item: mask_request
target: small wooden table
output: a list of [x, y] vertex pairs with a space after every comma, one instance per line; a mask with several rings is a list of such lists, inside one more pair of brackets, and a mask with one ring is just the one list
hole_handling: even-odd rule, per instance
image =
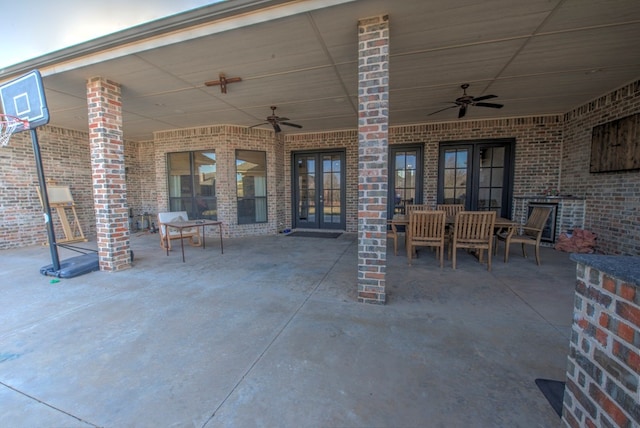
[[218, 226], [219, 228], [221, 251], [223, 255], [222, 223], [223, 222], [203, 219], [201, 220], [174, 221], [162, 223], [167, 228], [167, 231], [165, 235], [166, 240], [165, 245], [168, 257], [169, 253], [169, 235], [168, 228], [171, 227], [179, 230], [180, 236], [182, 255], [183, 262], [185, 262], [184, 247], [183, 230], [189, 228], [202, 226], [202, 235], [201, 237], [203, 250], [205, 247], [205, 226]]

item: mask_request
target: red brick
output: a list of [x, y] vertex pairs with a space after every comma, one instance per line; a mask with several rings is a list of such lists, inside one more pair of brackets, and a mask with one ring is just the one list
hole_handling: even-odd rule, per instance
[[606, 275], [603, 275], [603, 281], [602, 285], [604, 289], [610, 292], [615, 294], [616, 292], [616, 284], [614, 279]]
[[635, 298], [636, 292], [636, 287], [633, 285], [626, 283], [624, 283], [620, 285], [620, 290], [619, 295], [623, 298], [630, 302], [633, 302]]
[[618, 324], [617, 335], [629, 343], [633, 344], [635, 330], [631, 327], [623, 322], [619, 322]]
[[640, 327], [640, 309], [637, 307], [624, 302], [617, 302], [616, 309], [616, 313], [626, 320], [627, 320], [633, 324], [637, 327]]
[[600, 326], [607, 328], [608, 327], [609, 319], [609, 315], [603, 312], [600, 315], [598, 322]]

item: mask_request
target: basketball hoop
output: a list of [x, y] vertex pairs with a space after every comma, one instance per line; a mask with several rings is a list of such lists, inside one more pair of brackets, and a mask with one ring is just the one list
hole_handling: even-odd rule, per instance
[[2, 114], [0, 114], [0, 143], [3, 147], [7, 145], [10, 139], [11, 135], [15, 132], [20, 132], [29, 129], [29, 124], [28, 120], [24, 120], [16, 117]]

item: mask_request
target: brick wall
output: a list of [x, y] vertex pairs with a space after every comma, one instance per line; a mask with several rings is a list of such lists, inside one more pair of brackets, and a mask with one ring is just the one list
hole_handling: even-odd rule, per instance
[[597, 251], [605, 254], [640, 255], [640, 171], [629, 171], [598, 173], [590, 173], [591, 139], [593, 127], [630, 115], [640, 112], [640, 80], [639, 80], [601, 97], [566, 114], [564, 118], [565, 125], [562, 158], [562, 192], [586, 198], [586, 211], [585, 228], [597, 234]]
[[[38, 179], [30, 132], [22, 132], [12, 136], [8, 146], [0, 148], [0, 249], [14, 248], [33, 245], [42, 245], [48, 241], [42, 208], [37, 193]], [[76, 212], [84, 235], [89, 239], [95, 238], [95, 217], [93, 206], [90, 153], [87, 133], [47, 126], [37, 128], [37, 133], [45, 177], [49, 182], [69, 187], [76, 206]], [[54, 229], [57, 240], [65, 237], [56, 213], [52, 210]]]
[[[389, 144], [424, 143], [424, 202], [430, 204], [436, 204], [438, 145], [440, 141], [475, 140], [494, 138], [514, 138], [516, 142], [514, 196], [538, 196], [548, 187], [558, 187], [562, 193], [586, 198], [586, 218], [584, 227], [598, 234], [598, 251], [610, 254], [638, 254], [640, 249], [640, 224], [637, 220], [640, 207], [640, 173], [636, 171], [613, 173], [589, 174], [591, 128], [596, 125], [640, 111], [639, 83], [635, 82], [565, 115], [487, 120], [456, 121], [389, 128]], [[232, 160], [235, 148], [254, 148], [267, 151], [268, 161], [275, 165], [270, 182], [276, 181], [276, 187], [269, 190], [270, 202], [281, 201], [269, 215], [270, 220], [282, 218], [266, 228], [259, 226], [256, 233], [270, 233], [291, 226], [291, 151], [339, 148], [346, 151], [346, 208], [347, 232], [357, 232], [358, 133], [356, 129], [343, 131], [303, 134], [281, 134], [275, 143], [272, 131], [257, 129], [247, 134], [245, 128], [231, 127], [223, 132], [220, 127], [205, 127], [192, 130], [157, 132], [154, 141], [136, 142], [127, 141], [125, 145], [125, 160], [127, 168], [127, 200], [135, 215], [145, 212], [155, 213], [166, 208], [166, 153], [170, 151], [214, 149], [222, 155], [227, 138], [233, 147], [227, 152]], [[37, 176], [29, 132], [13, 135], [10, 145], [0, 149], [0, 249], [46, 243], [46, 232], [36, 191]], [[84, 233], [90, 239], [95, 239], [95, 217], [91, 192], [90, 150], [87, 133], [45, 126], [38, 129], [45, 174], [49, 178], [55, 178], [58, 184], [70, 186]], [[235, 178], [232, 173], [223, 189], [218, 189], [220, 204], [226, 204], [226, 218], [235, 219]], [[242, 227], [237, 231], [240, 236], [249, 234], [252, 227]], [[235, 168], [232, 161], [226, 168]]]
[[358, 206], [358, 130], [349, 130], [342, 131], [289, 135], [285, 136], [284, 162], [285, 200], [285, 223], [288, 228], [292, 225], [292, 208], [291, 203], [292, 185], [291, 181], [292, 177], [291, 162], [293, 152], [313, 150], [345, 150], [346, 163], [345, 167], [346, 171], [345, 185], [346, 201], [346, 232], [357, 233], [358, 223], [357, 213]]
[[[166, 154], [172, 152], [203, 150], [214, 150], [216, 154], [216, 186], [218, 219], [224, 223], [223, 231], [225, 235], [234, 237], [272, 234], [277, 233], [279, 224], [284, 222], [278, 196], [282, 194], [282, 166], [282, 156], [284, 152], [283, 144], [271, 130], [224, 125], [207, 127], [158, 132], [154, 134], [154, 148], [156, 204], [153, 210], [154, 214], [168, 209], [168, 190], [166, 162]], [[239, 225], [237, 219], [237, 206], [235, 149], [263, 151], [267, 154], [267, 176], [268, 222], [264, 223]]]
[[389, 135], [390, 144], [417, 143], [424, 143], [424, 203], [435, 206], [437, 194], [438, 152], [440, 142], [461, 141], [475, 141], [498, 138], [515, 138], [514, 196], [527, 196], [542, 195], [544, 190], [550, 186], [559, 187], [560, 156], [562, 149], [562, 118], [558, 116], [543, 116], [541, 117], [509, 118], [505, 119], [460, 121], [395, 127], [391, 127]]
[[[640, 395], [639, 391], [640, 365], [640, 296], [638, 285], [587, 264], [583, 255], [578, 261], [575, 306], [567, 369], [567, 380], [564, 399], [563, 424], [569, 427], [640, 427]], [[626, 271], [631, 266], [637, 267], [640, 262], [639, 258], [616, 257], [608, 256], [603, 265], [611, 266], [618, 264]]]
[[155, 213], [157, 209], [157, 197], [155, 169], [155, 147], [153, 141], [147, 141], [139, 142], [127, 141], [125, 144], [125, 163], [127, 190], [127, 203], [135, 219], [143, 213]]

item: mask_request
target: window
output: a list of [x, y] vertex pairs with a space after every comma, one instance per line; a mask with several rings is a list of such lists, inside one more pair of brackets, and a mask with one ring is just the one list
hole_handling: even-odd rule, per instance
[[389, 193], [388, 198], [389, 204], [387, 217], [392, 219], [394, 214], [405, 214], [405, 205], [422, 203], [422, 184], [423, 174], [422, 169], [423, 149], [422, 145], [400, 145], [396, 146], [391, 146], [389, 150]]
[[168, 184], [169, 194], [169, 211], [186, 211], [190, 219], [203, 218], [217, 220], [216, 177], [216, 162], [215, 151], [195, 151], [189, 152], [167, 153]]
[[498, 216], [510, 217], [513, 181], [513, 157], [515, 141], [511, 139], [498, 139], [493, 140], [441, 143], [440, 147], [438, 195], [438, 203], [453, 204], [464, 204], [467, 210], [491, 210], [496, 211]]
[[267, 222], [267, 202], [266, 179], [266, 153], [258, 151], [236, 150], [236, 172], [237, 192], [238, 224], [243, 224], [262, 223]]

